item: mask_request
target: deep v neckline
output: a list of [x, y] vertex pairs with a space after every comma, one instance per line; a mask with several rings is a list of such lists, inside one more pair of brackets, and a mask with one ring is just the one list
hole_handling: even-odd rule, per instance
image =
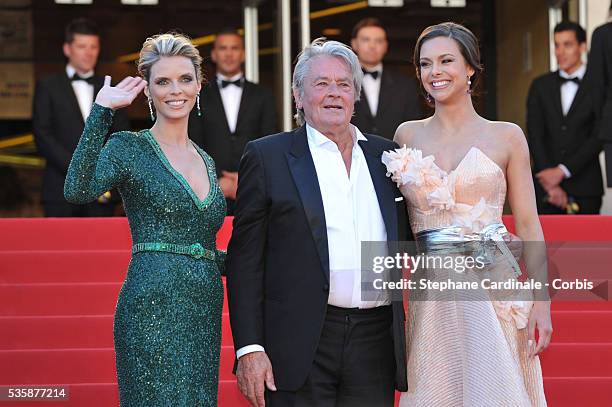
[[207, 208], [214, 197], [216, 190], [214, 182], [216, 175], [211, 172], [213, 172], [211, 163], [209, 163], [206, 156], [197, 145], [190, 140], [190, 141], [203, 161], [205, 167], [205, 171], [208, 177], [209, 183], [209, 191], [203, 199], [200, 199], [184, 176], [174, 168], [159, 144], [148, 128], [145, 132], [145, 137], [149, 142], [159, 159], [166, 168], [177, 180], [191, 197], [198, 209], [203, 210]]
[[452, 170], [448, 171], [440, 167], [436, 162], [436, 158], [434, 154], [430, 154], [433, 158], [433, 164], [442, 172], [447, 176], [458, 171], [466, 160], [473, 150], [476, 150], [476, 152], [479, 152], [499, 170], [505, 176], [504, 172], [499, 165], [486, 154], [476, 146], [472, 146], [464, 155], [457, 165]]

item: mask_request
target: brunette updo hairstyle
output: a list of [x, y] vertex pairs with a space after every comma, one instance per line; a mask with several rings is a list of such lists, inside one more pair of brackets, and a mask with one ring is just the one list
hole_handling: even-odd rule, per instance
[[467, 64], [476, 72], [472, 76], [470, 90], [474, 90], [484, 69], [482, 68], [478, 40], [474, 34], [467, 28], [459, 24], [451, 22], [445, 22], [430, 26], [424, 29], [417, 40], [414, 51], [413, 61], [416, 71], [417, 78], [421, 81], [420, 62], [420, 54], [422, 46], [427, 41], [439, 37], [445, 37], [453, 39], [457, 44], [460, 51]]

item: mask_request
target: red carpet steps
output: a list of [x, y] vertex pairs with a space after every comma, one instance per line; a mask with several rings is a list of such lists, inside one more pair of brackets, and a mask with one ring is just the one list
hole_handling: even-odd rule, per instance
[[[32, 219], [0, 220], [0, 367], [0, 385], [70, 385], [70, 401], [61, 403], [23, 402], [16, 403], [0, 402], [0, 407], [53, 405], [70, 406], [112, 406], [118, 404], [114, 359], [112, 327], [115, 303], [130, 257], [129, 249], [131, 245], [126, 219]], [[554, 342], [542, 358], [547, 396], [550, 406], [612, 406], [612, 306], [606, 302], [586, 303], [553, 303]], [[225, 304], [219, 394], [219, 406], [244, 406], [248, 405], [239, 393], [232, 374], [233, 352], [227, 309]], [[567, 220], [544, 219], [545, 230], [567, 233], [567, 229], [554, 223]], [[220, 248], [226, 245], [230, 228], [226, 226], [219, 235]], [[607, 221], [608, 227], [598, 226], [612, 235], [612, 220], [599, 217], [600, 222]], [[588, 227], [571, 219], [571, 227]]]

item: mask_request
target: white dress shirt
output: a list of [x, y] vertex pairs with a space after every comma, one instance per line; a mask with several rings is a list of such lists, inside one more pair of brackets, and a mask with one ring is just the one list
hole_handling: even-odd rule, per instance
[[[561, 103], [564, 117], [569, 111], [579, 88], [577, 83], [570, 81], [568, 81], [561, 85], [560, 91], [561, 93]], [[571, 75], [562, 70], [559, 70], [559, 75], [564, 78], [571, 78], [576, 77], [582, 81], [586, 71], [586, 64], [584, 64]], [[559, 164], [558, 167], [563, 171], [565, 178], [571, 177], [571, 173], [567, 167], [563, 164]]]
[[377, 111], [381, 84], [381, 80], [383, 69], [382, 63], [380, 63], [372, 69], [367, 70], [370, 71], [378, 71], [378, 75], [375, 80], [371, 75], [364, 75], [364, 78], [362, 84], [367, 101], [371, 112], [374, 117], [377, 115]]
[[224, 88], [220, 85], [222, 80], [231, 81], [235, 81], [242, 78], [244, 74], [240, 73], [228, 78], [221, 74], [217, 74], [217, 81], [223, 105], [230, 132], [234, 133], [236, 129], [239, 110], [243, 89], [241, 86], [229, 85]]
[[[361, 241], [387, 241], [386, 229], [367, 163], [363, 152], [357, 141], [368, 141], [354, 125], [350, 126], [354, 130], [350, 174], [348, 173], [337, 144], [307, 124], [306, 127], [309, 149], [313, 159], [323, 203], [328, 243], [330, 278], [330, 287], [328, 304], [345, 308], [370, 308], [390, 304], [389, 295], [382, 290], [376, 293], [377, 297], [376, 301], [361, 301]], [[255, 344], [240, 348], [237, 352], [238, 358], [248, 353], [265, 350], [261, 345]], [[386, 248], [376, 255], [386, 256]]]
[[[94, 101], [94, 85], [81, 80], [70, 81], [78, 102], [79, 107], [84, 121], [85, 121], [89, 115]], [[66, 67], [66, 73], [68, 78], [72, 78], [76, 72], [75, 68], [68, 64]], [[94, 74], [93, 69], [80, 77], [87, 78], [92, 77]]]
[[386, 230], [378, 202], [377, 197], [364, 154], [357, 141], [368, 141], [355, 126], [350, 125], [354, 131], [351, 164], [349, 175], [337, 144], [307, 124], [308, 143], [316, 171], [324, 208], [328, 244], [330, 277], [330, 287], [328, 304], [345, 308], [369, 308], [389, 304], [388, 298], [381, 298], [373, 302], [365, 302], [361, 300], [361, 241], [387, 241]]

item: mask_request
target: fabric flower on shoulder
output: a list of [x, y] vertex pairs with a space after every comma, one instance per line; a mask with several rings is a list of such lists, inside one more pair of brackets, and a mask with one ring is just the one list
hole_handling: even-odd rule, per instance
[[398, 187], [408, 184], [416, 186], [422, 186], [423, 184], [434, 185], [439, 185], [442, 181], [442, 175], [440, 171], [434, 164], [434, 156], [432, 155], [423, 158], [421, 150], [408, 148], [405, 145], [401, 148], [384, 152], [382, 156], [382, 162], [387, 168], [387, 176], [390, 176], [393, 181], [396, 182]]

